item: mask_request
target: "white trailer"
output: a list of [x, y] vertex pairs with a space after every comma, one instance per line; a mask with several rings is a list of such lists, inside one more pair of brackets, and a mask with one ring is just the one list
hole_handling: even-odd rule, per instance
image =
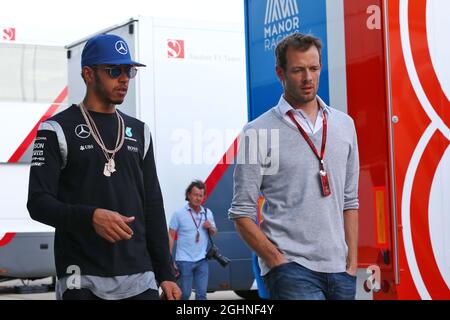
[[67, 94], [67, 82], [66, 53], [64, 47], [19, 43], [10, 43], [2, 42], [0, 46], [0, 72], [4, 75], [0, 80], [0, 115], [2, 122], [0, 129], [1, 146], [0, 152], [0, 281], [12, 278], [39, 278], [53, 276], [55, 272], [53, 257], [53, 246], [54, 230], [50, 227], [32, 220], [29, 216], [26, 206], [28, 187], [29, 170], [34, 137], [38, 126], [41, 121], [64, 108]]

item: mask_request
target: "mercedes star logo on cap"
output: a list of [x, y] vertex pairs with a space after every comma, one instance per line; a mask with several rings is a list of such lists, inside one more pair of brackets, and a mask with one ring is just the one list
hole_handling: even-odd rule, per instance
[[123, 55], [126, 55], [128, 52], [127, 46], [124, 41], [117, 41], [115, 45], [115, 48], [117, 52]]
[[91, 133], [90, 132], [89, 127], [88, 129], [87, 125], [81, 124], [75, 128], [75, 132], [76, 136], [82, 139], [85, 139], [89, 137]]

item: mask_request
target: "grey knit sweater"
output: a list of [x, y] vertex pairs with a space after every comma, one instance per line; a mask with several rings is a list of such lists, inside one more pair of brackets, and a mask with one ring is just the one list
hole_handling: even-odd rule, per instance
[[[242, 217], [250, 217], [256, 221], [258, 197], [263, 194], [265, 201], [262, 209], [263, 221], [260, 228], [264, 233], [289, 260], [296, 262], [311, 270], [328, 273], [344, 272], [346, 268], [347, 247], [345, 239], [343, 211], [358, 208], [358, 185], [359, 165], [356, 133], [353, 120], [343, 112], [327, 107], [328, 133], [326, 150], [324, 160], [329, 179], [332, 195], [328, 197], [323, 197], [319, 177], [319, 161], [296, 127], [284, 118], [279, 108], [275, 107], [246, 125], [241, 136], [238, 155], [234, 175], [234, 195], [228, 218], [233, 220]], [[321, 148], [322, 130], [310, 136], [319, 152]], [[266, 274], [269, 270], [266, 264], [260, 258], [261, 274]]]

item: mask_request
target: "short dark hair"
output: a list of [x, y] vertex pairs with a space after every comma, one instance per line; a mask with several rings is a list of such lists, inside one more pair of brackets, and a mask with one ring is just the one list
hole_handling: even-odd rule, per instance
[[200, 180], [195, 180], [190, 183], [190, 184], [187, 188], [185, 192], [185, 200], [188, 201], [189, 201], [188, 196], [188, 194], [190, 194], [193, 188], [196, 187], [201, 190], [205, 190], [206, 192], [206, 187], [205, 183]]
[[84, 73], [84, 68], [87, 67], [91, 68], [94, 72], [94, 76], [97, 76], [98, 75], [96, 67], [95, 69], [94, 66], [84, 66], [83, 68], [82, 66], [81, 75], [81, 76], [85, 84], [87, 84], [87, 83]]
[[306, 51], [314, 46], [318, 49], [319, 55], [320, 63], [322, 63], [322, 55], [321, 51], [322, 47], [322, 43], [320, 39], [310, 34], [303, 34], [296, 32], [286, 37], [279, 42], [277, 46], [275, 51], [276, 57], [276, 65], [280, 67], [282, 70], [286, 71], [287, 59], [286, 54], [289, 47], [302, 51]]

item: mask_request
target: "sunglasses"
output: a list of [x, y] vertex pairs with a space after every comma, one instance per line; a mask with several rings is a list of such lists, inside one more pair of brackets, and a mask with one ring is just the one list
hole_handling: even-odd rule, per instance
[[122, 74], [124, 72], [130, 80], [136, 76], [138, 70], [136, 67], [132, 66], [112, 66], [102, 67], [96, 66], [97, 69], [102, 69], [106, 71], [110, 77], [110, 78], [115, 79], [119, 78]]

